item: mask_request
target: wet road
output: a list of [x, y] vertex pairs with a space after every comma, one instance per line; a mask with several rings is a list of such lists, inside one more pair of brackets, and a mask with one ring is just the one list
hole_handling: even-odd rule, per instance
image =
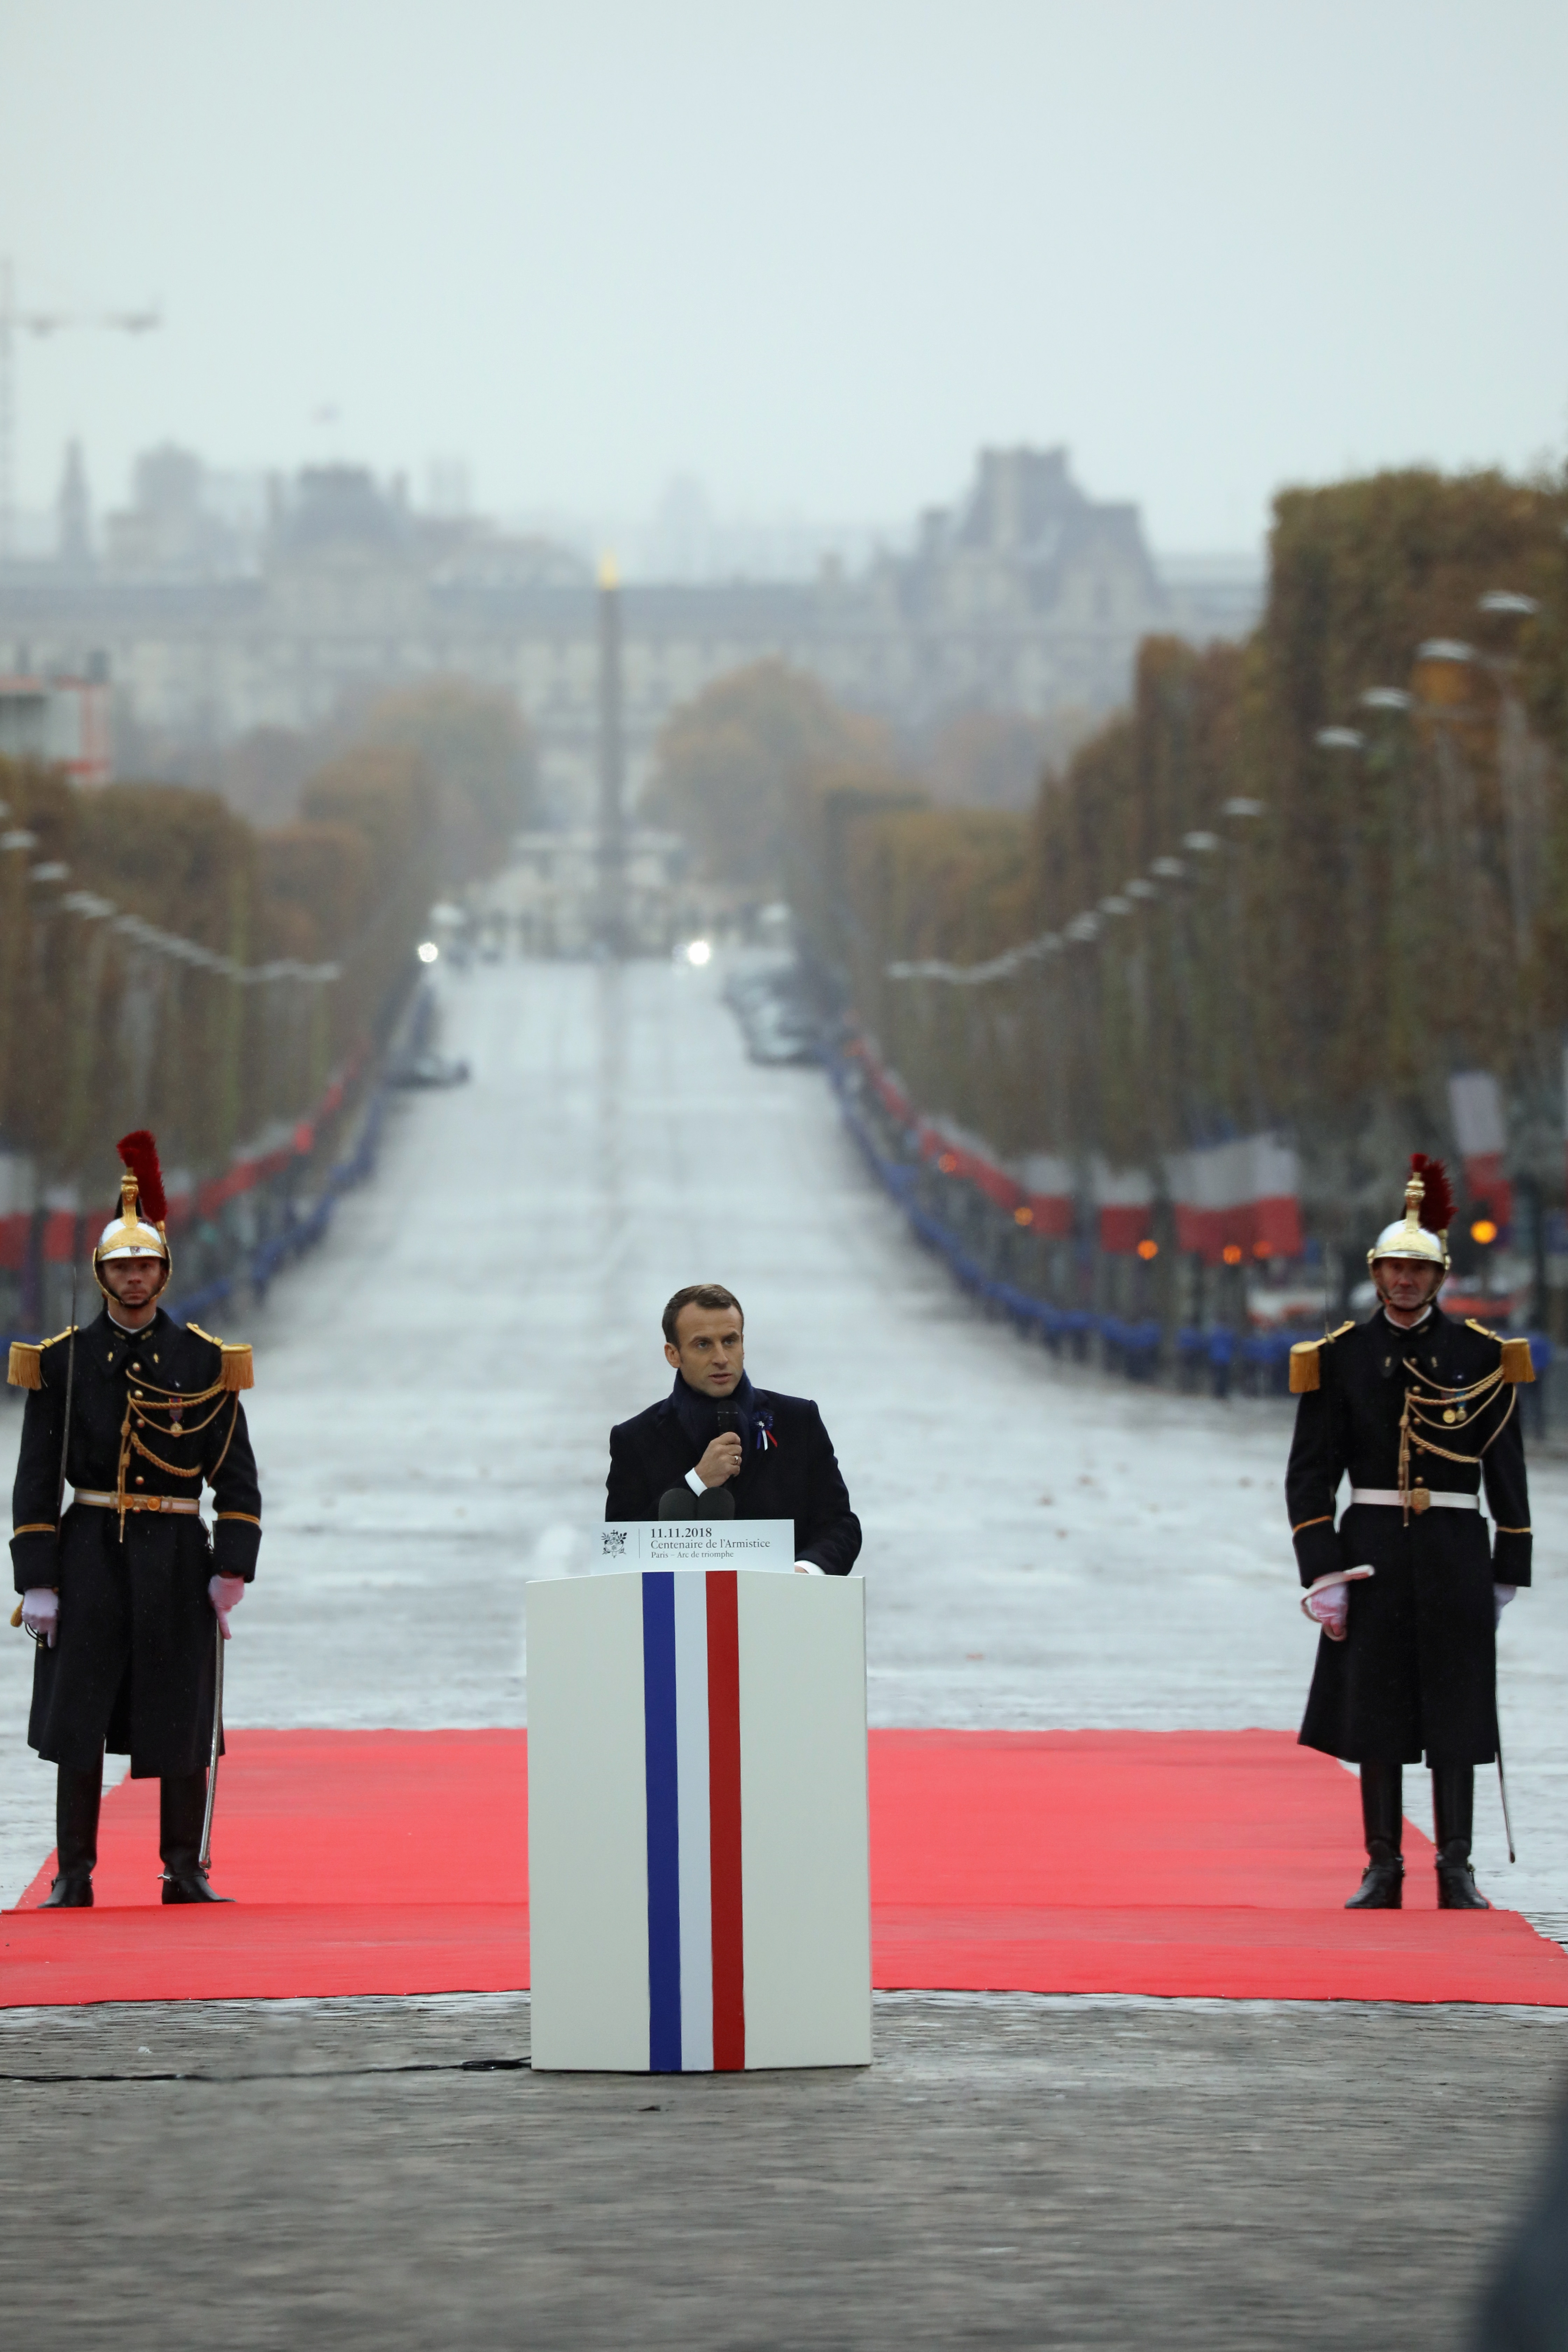
[[[1315, 1640], [1299, 1612], [1279, 1488], [1290, 1415], [1285, 1403], [1181, 1399], [1065, 1367], [976, 1311], [909, 1234], [849, 1144], [818, 1071], [750, 1066], [711, 969], [506, 964], [446, 977], [446, 1045], [473, 1065], [468, 1087], [397, 1097], [377, 1179], [344, 1203], [328, 1244], [225, 1334], [255, 1339], [258, 1385], [247, 1404], [265, 1484], [268, 1536], [229, 1655], [228, 1717], [237, 1724], [423, 1727], [518, 1722], [524, 1715], [523, 1588], [530, 1574], [582, 1570], [603, 1502], [606, 1429], [667, 1389], [658, 1311], [682, 1282], [721, 1279], [743, 1299], [752, 1377], [820, 1402], [866, 1529], [872, 1719], [882, 1724], [1194, 1727], [1296, 1724]], [[1538, 1583], [1504, 1622], [1502, 1688], [1521, 1867], [1507, 1869], [1494, 1790], [1479, 1790], [1478, 1860], [1498, 1893], [1554, 1924], [1568, 1912], [1568, 1737], [1560, 1701], [1568, 1663], [1568, 1475], [1554, 1463], [1534, 1472]], [[52, 1844], [47, 1773], [22, 1747], [29, 1652], [18, 1634], [0, 1645], [0, 1897], [12, 1901]], [[8, 1475], [19, 1412], [0, 1412], [0, 1475]]]

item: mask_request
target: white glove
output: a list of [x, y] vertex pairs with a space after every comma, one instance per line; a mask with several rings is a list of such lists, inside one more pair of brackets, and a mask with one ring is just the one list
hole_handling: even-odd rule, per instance
[[1515, 1599], [1518, 1589], [1515, 1585], [1493, 1584], [1494, 1610], [1494, 1630], [1500, 1625], [1503, 1611]]
[[1348, 1614], [1348, 1586], [1342, 1583], [1321, 1588], [1307, 1594], [1302, 1603], [1307, 1614], [1319, 1623], [1330, 1639], [1338, 1642], [1345, 1640]]
[[218, 1618], [222, 1638], [226, 1641], [232, 1638], [228, 1614], [244, 1597], [246, 1586], [243, 1579], [217, 1573], [209, 1580], [208, 1590], [209, 1600]]
[[803, 1560], [796, 1560], [794, 1564], [794, 1572], [822, 1576], [825, 1572], [817, 1563]]
[[31, 1588], [24, 1595], [22, 1612], [22, 1626], [50, 1648], [56, 1645], [59, 1605], [58, 1591], [47, 1588]]

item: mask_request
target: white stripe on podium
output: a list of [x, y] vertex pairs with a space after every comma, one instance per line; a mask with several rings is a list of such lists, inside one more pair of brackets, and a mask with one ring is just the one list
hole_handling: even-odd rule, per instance
[[712, 1972], [707, 1612], [707, 1575], [687, 1571], [673, 1577], [676, 1667], [681, 2040], [682, 2071], [711, 2070], [713, 2063]]

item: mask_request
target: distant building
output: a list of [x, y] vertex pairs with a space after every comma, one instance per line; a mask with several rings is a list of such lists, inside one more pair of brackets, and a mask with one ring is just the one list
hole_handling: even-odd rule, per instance
[[[535, 731], [546, 803], [558, 823], [592, 822], [597, 672], [595, 591], [587, 565], [545, 539], [500, 535], [464, 514], [422, 515], [361, 467], [313, 467], [275, 495], [259, 560], [250, 571], [226, 570], [202, 500], [198, 460], [164, 449], [142, 461], [132, 510], [110, 519], [107, 562], [96, 570], [16, 564], [0, 575], [0, 666], [26, 647], [47, 668], [80, 669], [88, 647], [108, 653], [117, 690], [141, 730], [188, 745], [222, 744], [262, 727], [310, 730], [371, 693], [439, 674], [461, 674], [512, 693]], [[1135, 506], [1090, 500], [1071, 479], [1065, 450], [985, 450], [962, 502], [925, 515], [911, 552], [882, 555], [854, 573], [828, 562], [815, 580], [630, 583], [622, 598], [627, 782], [634, 800], [669, 713], [718, 677], [766, 656], [814, 674], [837, 698], [914, 735], [964, 709], [1100, 716], [1125, 700], [1139, 638], [1159, 629], [1219, 635], [1215, 600], [1173, 594], [1150, 557]], [[696, 532], [702, 520], [695, 506], [669, 521]]]

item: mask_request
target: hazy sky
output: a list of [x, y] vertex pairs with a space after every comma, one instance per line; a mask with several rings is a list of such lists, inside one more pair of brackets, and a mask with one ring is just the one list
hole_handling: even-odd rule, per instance
[[1236, 548], [1258, 537], [1277, 485], [1384, 463], [1562, 462], [1568, 428], [1568, 5], [1552, 0], [0, 0], [0, 251], [14, 255], [23, 307], [162, 301], [164, 331], [138, 341], [88, 331], [19, 348], [19, 479], [25, 504], [51, 494], [65, 436], [81, 433], [98, 501], [118, 503], [136, 449], [174, 436], [223, 465], [290, 464], [330, 453], [420, 476], [432, 457], [466, 458], [481, 505], [642, 512], [678, 469], [700, 474], [721, 511], [899, 520], [958, 491], [982, 442], [1067, 443], [1091, 493], [1137, 499], [1164, 549]]

